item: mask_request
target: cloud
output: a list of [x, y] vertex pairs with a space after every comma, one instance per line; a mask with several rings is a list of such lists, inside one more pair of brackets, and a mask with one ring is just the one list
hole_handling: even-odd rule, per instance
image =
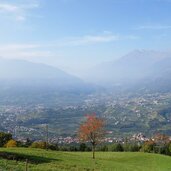
[[70, 38], [64, 41], [63, 45], [70, 46], [68, 45], [74, 46], [89, 45], [100, 43], [106, 43], [119, 40], [120, 39], [118, 35], [99, 35], [95, 36], [91, 35], [87, 35], [80, 37], [76, 37]]
[[158, 30], [171, 29], [171, 25], [144, 25], [142, 26], [137, 27], [134, 29], [139, 30]]
[[4, 14], [0, 16], [3, 17], [1, 16], [5, 17], [9, 17], [16, 20], [17, 21], [22, 21], [26, 20], [26, 19], [28, 15], [29, 11], [39, 7], [41, 5], [37, 2], [39, 1], [30, 0], [30, 1], [23, 3], [7, 3], [9, 2], [4, 3], [0, 2], [0, 13], [2, 13]]
[[0, 45], [0, 55], [1, 57], [10, 58], [22, 58], [22, 59], [26, 58], [45, 57], [51, 57], [56, 55], [56, 51], [58, 50], [65, 49], [69, 47], [78, 47], [78, 48], [82, 46], [90, 46], [107, 43], [111, 43], [119, 41], [128, 40], [134, 40], [139, 39], [139, 37], [132, 35], [126, 35], [124, 36], [112, 34], [111, 32], [104, 32], [104, 33], [97, 35], [85, 35], [80, 37], [76, 37], [64, 38], [57, 41], [46, 42], [29, 44], [9, 44], [3, 45], [5, 44]]
[[46, 57], [53, 56], [53, 52], [50, 51], [46, 49], [42, 49], [47, 46], [46, 45], [34, 44], [12, 44], [8, 45], [1, 45], [0, 48], [0, 57], [7, 58], [11, 58], [24, 59], [35, 58]]
[[7, 12], [13, 12], [11, 13], [16, 12], [20, 9], [15, 5], [9, 4], [0, 4], [0, 11]]
[[9, 51], [22, 50], [31, 49], [35, 49], [40, 47], [43, 45], [35, 44], [9, 44], [5, 45], [1, 45], [0, 48], [0, 52], [4, 51], [8, 51], [9, 49]]
[[91, 45], [103, 43], [109, 43], [118, 41], [127, 39], [132, 40], [138, 39], [139, 38], [138, 36], [130, 35], [123, 36], [118, 34], [112, 34], [111, 32], [107, 31], [106, 30], [103, 34], [97, 35], [87, 35], [80, 37], [74, 37], [68, 38], [62, 41], [61, 40], [59, 46], [80, 46]]

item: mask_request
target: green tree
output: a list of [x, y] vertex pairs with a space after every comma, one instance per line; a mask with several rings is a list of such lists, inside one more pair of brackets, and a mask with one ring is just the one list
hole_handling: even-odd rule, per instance
[[122, 152], [124, 150], [122, 145], [120, 143], [116, 143], [109, 146], [109, 151], [120, 152]]
[[86, 149], [87, 147], [85, 143], [81, 143], [79, 147], [79, 151], [83, 151], [82, 152], [86, 151]]
[[0, 132], [0, 147], [3, 147], [8, 141], [12, 139], [12, 134], [8, 133]]
[[171, 156], [171, 142], [169, 145], [169, 152]]

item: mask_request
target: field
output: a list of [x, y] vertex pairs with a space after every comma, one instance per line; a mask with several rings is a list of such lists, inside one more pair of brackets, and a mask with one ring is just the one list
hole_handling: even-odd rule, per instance
[[[96, 159], [94, 160], [90, 157], [92, 156], [91, 152], [65, 152], [47, 151], [38, 149], [14, 148], [9, 149], [1, 148], [0, 150], [0, 154], [4, 156], [0, 160], [0, 171], [25, 171], [25, 163], [26, 157], [29, 161], [28, 166], [28, 170], [31, 171], [89, 171], [171, 171], [171, 157], [155, 154], [139, 153], [119, 152], [121, 153], [109, 152], [96, 152]], [[11, 160], [4, 159], [7, 153]], [[16, 161], [17, 157], [19, 161]]]

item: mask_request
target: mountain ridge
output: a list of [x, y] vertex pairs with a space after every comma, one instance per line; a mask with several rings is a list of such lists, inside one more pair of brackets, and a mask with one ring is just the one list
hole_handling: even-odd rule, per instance
[[162, 52], [146, 50], [136, 50], [132, 52], [131, 52], [126, 55], [125, 55], [116, 61], [112, 61], [104, 64], [99, 65], [93, 69], [91, 71], [91, 75], [85, 78], [88, 80], [88, 81], [108, 87], [111, 86], [122, 85], [120, 86], [134, 85], [139, 84], [145, 82], [145, 84], [150, 84], [150, 80], [156, 81], [156, 83], [160, 77], [161, 80], [163, 75], [171, 85], [171, 81], [169, 76], [171, 65], [171, 52]]

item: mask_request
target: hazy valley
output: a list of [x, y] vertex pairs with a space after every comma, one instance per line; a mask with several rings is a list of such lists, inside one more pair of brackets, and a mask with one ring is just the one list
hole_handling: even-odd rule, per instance
[[141, 132], [147, 136], [159, 132], [165, 133], [170, 135], [171, 109], [171, 81], [170, 77], [171, 69], [171, 60], [169, 52], [160, 52], [141, 50], [137, 50], [121, 58], [115, 62], [109, 62], [94, 68], [89, 75], [89, 78], [83, 80], [54, 67], [25, 61], [0, 59], [0, 66], [1, 70], [0, 77], [0, 103], [1, 129], [5, 131], [13, 131], [16, 136], [21, 137], [31, 136], [40, 139], [43, 135], [44, 129], [44, 125], [49, 124], [50, 137], [59, 136], [75, 136], [80, 122], [87, 113], [94, 113], [106, 119], [107, 125], [107, 130], [111, 132], [111, 136], [128, 136], [132, 134]]

